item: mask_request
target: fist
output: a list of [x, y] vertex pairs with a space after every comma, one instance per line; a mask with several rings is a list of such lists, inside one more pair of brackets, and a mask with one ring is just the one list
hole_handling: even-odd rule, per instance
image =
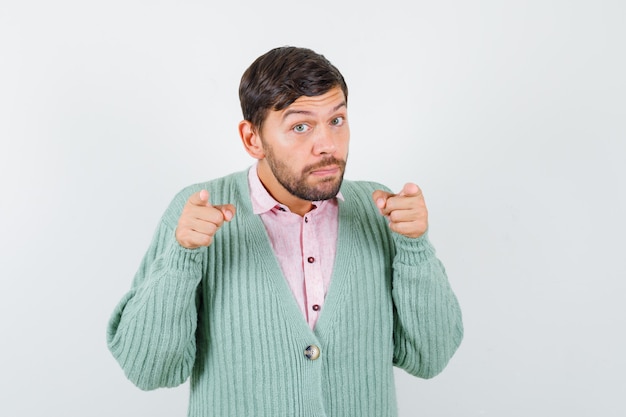
[[428, 227], [428, 214], [425, 202], [420, 188], [415, 184], [407, 182], [400, 193], [394, 194], [381, 190], [377, 190], [373, 192], [372, 197], [381, 214], [385, 216], [389, 221], [389, 226], [392, 231], [411, 238], [416, 238], [422, 236], [426, 231]]
[[210, 204], [208, 191], [203, 190], [192, 195], [186, 203], [179, 219], [175, 234], [176, 239], [181, 246], [190, 249], [209, 246], [212, 242], [215, 234], [225, 221], [230, 221], [234, 216], [236, 211], [235, 207], [231, 204], [216, 206]]

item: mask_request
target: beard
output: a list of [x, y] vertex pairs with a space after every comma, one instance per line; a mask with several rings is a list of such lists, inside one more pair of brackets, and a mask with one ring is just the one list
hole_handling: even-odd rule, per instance
[[[340, 189], [345, 171], [346, 161], [330, 156], [314, 164], [309, 165], [303, 168], [299, 174], [292, 171], [290, 167], [284, 162], [275, 157], [272, 147], [264, 143], [265, 158], [274, 176], [281, 185], [291, 194], [305, 201], [319, 201], [332, 199], [336, 196]], [[331, 176], [321, 178], [317, 184], [312, 185], [307, 182], [310, 172], [332, 165], [338, 166], [340, 171], [339, 177]]]

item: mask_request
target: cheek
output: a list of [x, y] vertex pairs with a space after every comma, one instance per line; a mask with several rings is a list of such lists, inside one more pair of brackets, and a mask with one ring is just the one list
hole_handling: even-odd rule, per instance
[[342, 153], [346, 154], [349, 148], [349, 134], [347, 134], [341, 138], [338, 143], [338, 148]]

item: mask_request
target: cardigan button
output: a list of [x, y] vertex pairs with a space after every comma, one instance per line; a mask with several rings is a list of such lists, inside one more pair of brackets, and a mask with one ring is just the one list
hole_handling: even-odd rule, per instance
[[311, 360], [315, 360], [319, 358], [320, 354], [320, 348], [315, 345], [310, 345], [305, 349], [304, 354], [307, 358]]

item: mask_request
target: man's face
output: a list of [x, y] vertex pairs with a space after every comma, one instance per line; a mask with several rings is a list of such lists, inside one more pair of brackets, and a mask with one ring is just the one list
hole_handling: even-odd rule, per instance
[[310, 201], [326, 200], [335, 197], [341, 185], [347, 160], [349, 139], [349, 129], [347, 119], [347, 109], [343, 91], [337, 87], [322, 95], [313, 97], [302, 96], [285, 109], [278, 111], [270, 111], [265, 120], [260, 136], [265, 157], [260, 164], [266, 164], [264, 171], [266, 177], [264, 183], [271, 193], [280, 201], [280, 194], [285, 191], [301, 200]]

